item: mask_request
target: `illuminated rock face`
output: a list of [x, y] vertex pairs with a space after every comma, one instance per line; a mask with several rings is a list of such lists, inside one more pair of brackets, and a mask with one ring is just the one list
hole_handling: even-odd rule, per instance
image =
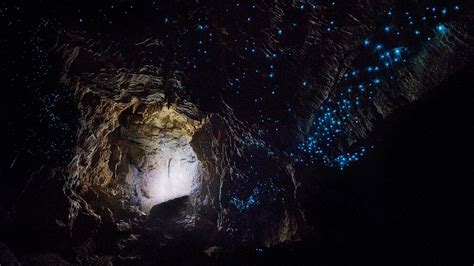
[[142, 174], [143, 180], [141, 189], [142, 195], [140, 202], [141, 206], [147, 209], [159, 203], [183, 196], [190, 195], [198, 185], [200, 166], [195, 154], [189, 144], [185, 144], [177, 149], [173, 147], [165, 148], [170, 150], [157, 154], [152, 160], [152, 163], [146, 173]]
[[[111, 204], [113, 208], [120, 209], [119, 205], [121, 201], [127, 206], [131, 206], [146, 213], [155, 205], [179, 197], [194, 194], [199, 195], [201, 173], [201, 165], [190, 143], [194, 135], [203, 123], [197, 110], [192, 104], [182, 102], [179, 106], [164, 104], [164, 93], [159, 89], [140, 97], [140, 92], [161, 85], [161, 81], [153, 76], [142, 74], [130, 74], [124, 73], [112, 76], [98, 75], [90, 80], [82, 80], [95, 85], [89, 86], [74, 84], [83, 123], [78, 135], [80, 143], [75, 156], [69, 166], [70, 175], [69, 186], [79, 188], [81, 194], [92, 202], [105, 200]], [[136, 94], [116, 95], [112, 96], [100, 87], [118, 86], [125, 82]], [[88, 195], [97, 191], [101, 194], [100, 199], [93, 197], [89, 199]]]
[[[378, 27], [372, 17], [386, 17], [392, 12], [387, 1], [324, 8], [297, 8], [274, 0], [275, 8], [259, 17], [254, 49], [226, 39], [230, 32], [244, 32], [247, 26], [235, 25], [234, 20], [224, 29], [221, 25], [197, 26], [190, 36], [182, 36], [178, 43], [164, 39], [160, 32], [148, 32], [133, 39], [104, 39], [66, 34], [59, 39], [63, 46], [58, 49], [64, 57], [63, 83], [75, 91], [77, 103], [81, 113], [76, 156], [70, 164], [68, 182], [98, 213], [109, 207], [114, 219], [137, 218], [136, 228], [143, 228], [154, 222], [147, 213], [153, 206], [183, 196], [191, 202], [190, 212], [181, 216], [178, 223], [192, 224], [201, 221], [219, 231], [229, 242], [271, 246], [286, 241], [296, 241], [315, 232], [307, 224], [307, 213], [315, 195], [309, 184], [316, 180], [323, 164], [342, 169], [371, 151], [364, 146], [377, 121], [391, 115], [407, 104], [418, 99], [472, 59], [471, 35], [462, 22], [440, 24], [435, 20], [425, 27], [427, 41], [416, 45], [401, 38], [391, 28]], [[189, 45], [211, 42], [210, 35], [222, 31], [222, 39], [211, 39], [223, 46], [195, 55]], [[281, 12], [302, 14], [297, 23], [289, 20], [278, 26], [272, 22], [282, 19]], [[334, 24], [330, 18], [337, 13], [352, 15]], [[410, 28], [404, 32], [411, 40], [420, 38]], [[406, 16], [401, 6], [394, 16]], [[223, 11], [208, 14], [219, 19]], [[150, 238], [154, 238], [159, 230], [158, 225]], [[241, 56], [241, 50], [249, 51], [249, 55]], [[394, 61], [387, 62], [387, 55]], [[175, 47], [183, 47], [178, 53]], [[357, 153], [346, 152], [355, 149]]]
[[120, 129], [121, 137], [129, 142], [138, 152], [137, 157], [132, 160], [131, 165], [132, 173], [128, 175], [127, 182], [130, 186], [132, 194], [136, 195], [132, 201], [140, 206], [143, 210], [147, 211], [153, 206], [159, 203], [190, 194], [199, 187], [200, 171], [200, 164], [190, 144], [193, 134], [199, 126], [199, 122], [188, 118], [184, 115], [178, 113], [174, 108], [170, 108], [166, 107], [147, 109], [142, 114], [133, 115], [127, 118], [128, 123]]

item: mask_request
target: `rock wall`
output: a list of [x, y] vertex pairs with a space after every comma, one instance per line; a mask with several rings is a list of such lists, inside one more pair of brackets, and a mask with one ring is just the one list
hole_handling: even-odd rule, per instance
[[[307, 218], [317, 191], [312, 189], [324, 166], [343, 168], [360, 159], [368, 152], [372, 131], [376, 124], [434, 89], [450, 76], [471, 63], [474, 58], [472, 16], [467, 12], [452, 20], [423, 24], [425, 42], [413, 39], [422, 32], [401, 29], [399, 16], [392, 19], [393, 25], [383, 27], [379, 18], [394, 15], [401, 16], [406, 5], [389, 1], [360, 1], [334, 6], [329, 3], [314, 7], [291, 2], [260, 1], [257, 9], [258, 24], [253, 28], [218, 19], [224, 11], [223, 6], [198, 5], [189, 16], [195, 19], [206, 13], [207, 26], [197, 24], [194, 32], [174, 21], [164, 36], [159, 29], [140, 32], [125, 40], [119, 35], [88, 34], [65, 30], [60, 33], [54, 53], [59, 55], [62, 67], [61, 82], [74, 93], [80, 116], [76, 154], [68, 167], [63, 194], [68, 200], [68, 217], [61, 220], [71, 237], [77, 260], [84, 264], [120, 257], [122, 263], [132, 263], [142, 260], [160, 261], [160, 253], [193, 240], [191, 249], [219, 252], [222, 246], [234, 248], [243, 246], [260, 247], [317, 238], [319, 229]], [[410, 35], [400, 42], [384, 35], [396, 30]], [[194, 47], [208, 41], [213, 52]]]

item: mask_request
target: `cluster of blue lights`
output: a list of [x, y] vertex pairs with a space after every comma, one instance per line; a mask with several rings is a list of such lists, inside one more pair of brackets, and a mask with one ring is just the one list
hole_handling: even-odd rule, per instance
[[[264, 7], [256, 8], [262, 2], [246, 1], [231, 1], [222, 5], [225, 12], [223, 25], [230, 24], [228, 27], [214, 28], [211, 17], [205, 12], [196, 12], [192, 20], [196, 22], [187, 43], [195, 43], [193, 52], [189, 54], [185, 53], [177, 53], [185, 57], [179, 59], [187, 68], [182, 71], [190, 75], [195, 75], [189, 80], [200, 79], [210, 73], [201, 73], [210, 71], [209, 65], [213, 65], [213, 61], [217, 58], [222, 62], [220, 69], [213, 71], [220, 85], [217, 89], [222, 91], [224, 98], [231, 99], [229, 105], [239, 104], [249, 106], [248, 111], [255, 120], [250, 123], [258, 123], [264, 134], [279, 134], [286, 125], [281, 123], [282, 117], [291, 116], [294, 112], [292, 105], [284, 100], [283, 94], [290, 90], [282, 82], [285, 78], [285, 67], [288, 60], [294, 60], [295, 56], [288, 44], [295, 40], [294, 35], [302, 33], [308, 24], [307, 15], [316, 10], [324, 10], [328, 12], [335, 12], [336, 2], [323, 2], [310, 0], [297, 2], [285, 7], [285, 13], [292, 14], [270, 26], [267, 26], [268, 13]], [[328, 19], [327, 24], [328, 32], [335, 31], [338, 27], [336, 19]], [[271, 45], [262, 45], [262, 33], [271, 37]], [[310, 86], [310, 81], [301, 80], [301, 86]], [[230, 47], [236, 47], [236, 49], [222, 56]], [[231, 45], [222, 47], [222, 39]], [[227, 17], [233, 17], [232, 21], [226, 21]]]
[[[337, 15], [336, 2], [324, 2], [309, 0], [295, 3], [281, 20], [273, 21], [271, 26], [266, 26], [264, 8], [256, 8], [255, 4], [242, 1], [230, 1], [225, 3], [225, 13], [222, 19], [231, 18], [226, 27], [216, 28], [208, 13], [195, 13], [189, 39], [182, 40], [182, 48], [191, 43], [190, 51], [177, 51], [178, 60], [189, 68], [182, 69], [188, 75], [194, 75], [189, 80], [198, 81], [211, 76], [216, 82], [203, 82], [203, 91], [215, 83], [225, 100], [231, 101], [230, 106], [244, 106], [239, 111], [249, 110], [246, 117], [254, 117], [259, 129], [259, 137], [285, 135], [286, 118], [292, 118], [298, 115], [288, 95], [295, 85], [305, 92], [312, 91], [317, 85], [310, 75], [286, 74], [288, 62], [295, 61], [299, 38], [293, 36], [307, 36], [306, 28], [314, 26], [308, 24], [308, 15], [320, 11], [325, 13], [321, 31], [331, 37], [336, 36], [345, 25]], [[310, 131], [306, 140], [298, 145], [298, 152], [290, 155], [299, 163], [308, 165], [322, 163], [328, 166], [343, 169], [367, 155], [370, 148], [359, 144], [349, 145], [347, 139], [358, 140], [358, 128], [365, 121], [364, 114], [381, 88], [396, 81], [397, 70], [419, 51], [423, 44], [449, 32], [449, 25], [446, 21], [450, 14], [458, 11], [460, 7], [440, 8], [431, 6], [412, 12], [394, 8], [386, 10], [386, 17], [378, 22], [377, 29], [370, 37], [361, 40], [361, 53], [353, 62], [352, 67], [344, 72], [334, 91], [314, 115]], [[245, 162], [232, 173], [232, 178], [225, 194], [230, 196], [228, 204], [240, 214], [247, 213], [257, 206], [285, 202], [287, 192], [278, 172], [268, 175], [276, 169], [257, 169], [268, 164], [268, 158], [275, 156], [270, 143], [256, 142], [249, 137], [241, 139], [247, 145], [253, 145], [254, 149], [245, 156], [250, 160]], [[166, 18], [165, 24], [171, 26], [173, 20]], [[257, 156], [266, 162], [259, 165]], [[202, 93], [206, 98], [213, 93]], [[262, 45], [262, 40], [271, 40]], [[270, 37], [262, 38], [262, 33]], [[195, 82], [191, 85], [196, 86], [200, 82]]]
[[259, 197], [260, 191], [259, 187], [255, 187], [252, 192], [252, 193], [246, 200], [242, 200], [240, 197], [236, 196], [235, 195], [231, 197], [231, 202], [235, 207], [241, 211], [246, 210], [247, 210], [253, 206], [259, 205], [260, 203]]
[[[220, 2], [217, 8], [220, 12], [218, 19], [204, 9], [196, 9], [191, 18], [187, 18], [190, 24], [184, 30], [178, 25], [179, 17], [165, 13], [163, 27], [165, 46], [174, 48], [166, 55], [172, 57], [182, 69], [184, 87], [193, 87], [192, 93], [203, 93], [197, 98], [222, 97], [237, 112], [242, 112], [250, 124], [257, 124], [258, 136], [270, 142], [280, 136], [288, 136], [287, 122], [300, 116], [300, 102], [295, 105], [295, 99], [302, 100], [300, 94], [292, 99], [295, 90], [303, 95], [317, 90], [317, 85], [312, 74], [318, 68], [300, 69], [286, 69], [290, 66], [306, 66], [296, 62], [305, 61], [299, 53], [305, 46], [300, 43], [315, 32], [322, 33], [322, 39], [336, 40], [347, 25], [336, 6], [344, 8], [347, 2], [307, 0], [293, 2], [282, 9], [281, 17], [268, 17], [268, 6], [262, 6], [262, 2], [234, 0]], [[353, 61], [351, 69], [345, 70], [335, 88], [314, 115], [307, 139], [298, 145], [298, 151], [291, 155], [297, 162], [307, 165], [321, 163], [331, 167], [343, 169], [367, 155], [369, 148], [359, 144], [347, 145], [349, 138], [351, 143], [358, 139], [358, 126], [365, 121], [364, 114], [381, 88], [397, 81], [396, 70], [418, 52], [423, 44], [449, 32], [448, 16], [460, 10], [459, 6], [441, 8], [429, 6], [408, 11], [396, 7], [386, 10], [386, 16], [377, 23], [377, 29], [370, 37], [360, 40], [361, 54]], [[258, 206], [285, 202], [290, 192], [285, 190], [288, 186], [284, 174], [279, 173], [276, 166], [271, 169], [258, 169], [269, 164], [271, 157], [278, 156], [279, 142], [273, 148], [271, 144], [256, 140], [250, 135], [237, 140], [244, 147], [251, 147], [238, 163], [224, 189], [229, 198], [229, 207], [244, 215]], [[316, 20], [322, 24], [316, 26], [312, 22]], [[176, 29], [187, 34], [175, 34]], [[276, 10], [280, 3], [275, 2]], [[220, 92], [216, 97], [214, 91]]]
[[[391, 8], [386, 13], [392, 23], [388, 23], [382, 26], [373, 36], [362, 41], [362, 46], [366, 48], [362, 59], [357, 62], [358, 67], [347, 71], [343, 76], [343, 80], [338, 85], [338, 93], [321, 105], [320, 110], [315, 116], [312, 124], [311, 133], [304, 142], [297, 147], [304, 155], [296, 160], [307, 164], [321, 161], [326, 165], [343, 169], [352, 163], [362, 158], [367, 152], [365, 147], [354, 148], [344, 144], [348, 138], [354, 139], [355, 134], [353, 130], [360, 122], [360, 115], [365, 107], [370, 104], [378, 88], [395, 80], [396, 68], [406, 62], [409, 57], [417, 52], [417, 46], [423, 45], [423, 41], [432, 41], [437, 36], [446, 34], [449, 30], [444, 20], [450, 11], [456, 12], [460, 10], [459, 6], [449, 8], [425, 7], [424, 12], [413, 13], [396, 11]], [[401, 17], [396, 20], [392, 18], [397, 15]], [[401, 21], [396, 24], [392, 21]], [[343, 150], [343, 153], [334, 152]], [[353, 150], [347, 153], [346, 150]]]
[[331, 160], [330, 158], [326, 156], [323, 158], [323, 162], [327, 165], [338, 167], [342, 170], [353, 162], [357, 161], [366, 154], [366, 148], [362, 147], [358, 151], [351, 153], [341, 154], [339, 155], [335, 158]]
[[[234, 172], [233, 177], [234, 184], [230, 188], [229, 195], [231, 195], [230, 199], [230, 203], [241, 212], [247, 211], [254, 207], [259, 206], [285, 202], [286, 191], [280, 182], [283, 180], [279, 175], [273, 175], [262, 177], [262, 172], [268, 172], [268, 170], [259, 171], [252, 165], [250, 165], [247, 170]], [[253, 160], [258, 160], [252, 153], [249, 157]], [[264, 158], [260, 156], [272, 156], [267, 154], [266, 155], [262, 154], [258, 156], [262, 159]]]

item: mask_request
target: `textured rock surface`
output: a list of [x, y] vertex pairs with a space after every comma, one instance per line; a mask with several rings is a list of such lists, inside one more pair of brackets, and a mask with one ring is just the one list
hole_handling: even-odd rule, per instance
[[[342, 168], [347, 165], [336, 158], [370, 145], [372, 131], [378, 122], [392, 115], [436, 88], [449, 77], [474, 61], [474, 16], [466, 11], [455, 19], [426, 27], [443, 25], [425, 42], [408, 40], [406, 46], [410, 53], [401, 65], [384, 73], [384, 79], [350, 81], [345, 74], [366, 68], [374, 56], [363, 44], [367, 38], [377, 38], [381, 33], [379, 17], [385, 17], [391, 5], [397, 10], [404, 6], [394, 1], [373, 1], [348, 2], [334, 7], [327, 3], [313, 7], [292, 1], [259, 1], [255, 17], [259, 19], [254, 28], [221, 17], [227, 7], [223, 4], [192, 3], [176, 10], [173, 26], [159, 26], [156, 30], [138, 29], [125, 39], [122, 34], [90, 34], [67, 30], [59, 32], [58, 43], [53, 51], [61, 65], [60, 83], [73, 92], [79, 112], [79, 126], [74, 157], [64, 171], [35, 173], [28, 183], [37, 184], [21, 193], [37, 197], [18, 197], [16, 220], [26, 227], [31, 219], [38, 222], [27, 230], [41, 239], [30, 245], [47, 246], [42, 255], [25, 257], [32, 264], [65, 264], [71, 262], [86, 265], [172, 263], [176, 260], [187, 263], [188, 257], [207, 263], [225, 253], [226, 249], [249, 247], [253, 250], [317, 238], [319, 233], [311, 207], [318, 195], [317, 179], [323, 164]], [[330, 139], [321, 149], [325, 156], [302, 154], [299, 148], [315, 135], [315, 126], [322, 113], [341, 102], [347, 89], [372, 82], [378, 84], [372, 94], [348, 114], [336, 109], [334, 121], [345, 121], [341, 128], [342, 134]], [[197, 43], [213, 39], [212, 52], [195, 52]], [[206, 27], [180, 23], [198, 18], [206, 13]], [[35, 179], [35, 175], [49, 176], [44, 184]], [[260, 58], [246, 54], [253, 49], [259, 50]], [[205, 38], [200, 36], [202, 28], [210, 29]], [[37, 206], [32, 212], [26, 211], [33, 201]], [[310, 9], [303, 15], [298, 15], [302, 8]]]
[[9, 265], [16, 266], [21, 265], [18, 260], [13, 253], [7, 246], [2, 243], [0, 243], [0, 264], [5, 265]]
[[[105, 206], [111, 211], [113, 219], [123, 219], [133, 214], [137, 227], [143, 226], [143, 214], [135, 206], [141, 207], [139, 198], [150, 198], [149, 186], [142, 173], [159, 166], [149, 161], [159, 154], [160, 146], [178, 150], [186, 146], [196, 153], [200, 174], [194, 180], [196, 188], [190, 196], [190, 206], [171, 223], [180, 228], [183, 223], [199, 232], [214, 229], [218, 236], [206, 239], [212, 242], [227, 241], [269, 246], [282, 242], [300, 240], [314, 229], [305, 225], [305, 201], [308, 191], [304, 189], [309, 168], [302, 168], [292, 156], [298, 144], [309, 135], [318, 110], [333, 99], [345, 88], [343, 74], [360, 64], [364, 51], [361, 42], [376, 26], [371, 17], [381, 15], [390, 3], [362, 3], [342, 7], [348, 14], [335, 33], [329, 36], [323, 31], [331, 11], [315, 10], [306, 19], [304, 38], [295, 38], [287, 43], [280, 43], [273, 33], [278, 28], [274, 25], [290, 12], [291, 5], [272, 3], [267, 9], [261, 25], [262, 34], [254, 40], [258, 48], [271, 54], [282, 49], [293, 56], [285, 61], [289, 66], [288, 79], [306, 79], [311, 85], [298, 88], [290, 94], [282, 93], [278, 98], [281, 103], [290, 103], [294, 111], [280, 116], [287, 124], [276, 134], [258, 119], [272, 107], [273, 103], [262, 103], [263, 107], [247, 106], [248, 97], [236, 97], [223, 90], [201, 92], [202, 87], [194, 85], [192, 75], [178, 72], [167, 64], [148, 59], [167, 50], [161, 39], [153, 34], [125, 41], [66, 33], [62, 33], [57, 51], [62, 54], [65, 64], [62, 80], [68, 87], [74, 90], [81, 115], [81, 127], [78, 134], [78, 149], [69, 169], [70, 177], [68, 181], [71, 188], [77, 188], [96, 213]], [[348, 122], [344, 130], [350, 132], [329, 150], [327, 154], [337, 154], [365, 142], [377, 119], [387, 117], [404, 105], [416, 100], [473, 59], [471, 17], [466, 16], [449, 25], [450, 33], [434, 36], [435, 40], [419, 48], [411, 58], [393, 72], [396, 79], [381, 84], [372, 101], [356, 110], [358, 116]], [[240, 46], [227, 43], [223, 33], [221, 42], [223, 53], [231, 55]], [[161, 230], [153, 224], [142, 239], [150, 238]], [[202, 229], [200, 223], [204, 218], [207, 229]], [[151, 222], [156, 215], [151, 215], [144, 224]], [[304, 71], [295, 70], [304, 65]], [[278, 113], [286, 108], [274, 109]]]

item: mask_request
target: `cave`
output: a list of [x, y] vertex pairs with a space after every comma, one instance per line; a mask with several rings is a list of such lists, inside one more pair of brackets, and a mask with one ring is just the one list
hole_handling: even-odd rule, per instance
[[129, 168], [131, 172], [126, 174], [125, 182], [129, 185], [133, 196], [131, 202], [140, 206], [142, 210], [149, 211], [154, 205], [183, 196], [189, 196], [199, 189], [199, 181], [201, 173], [199, 160], [190, 144], [193, 134], [199, 127], [199, 121], [192, 120], [185, 115], [179, 113], [172, 107], [164, 106], [160, 108], [143, 108], [121, 119], [123, 122], [117, 130], [120, 137], [116, 144], [119, 148], [121, 143], [125, 142], [127, 152], [121, 153], [125, 161], [129, 159]]
[[192, 144], [194, 136], [206, 122], [205, 118], [200, 115], [191, 103], [185, 103], [179, 106], [163, 103], [163, 94], [158, 94], [158, 101], [153, 103], [134, 97], [126, 97], [118, 102], [99, 92], [87, 90], [81, 97], [81, 108], [83, 119], [89, 120], [84, 128], [84, 146], [79, 149], [69, 166], [70, 175], [75, 178], [68, 180], [79, 187], [80, 193], [86, 196], [92, 204], [100, 204], [103, 199], [116, 206], [118, 201], [134, 207], [139, 213], [148, 214], [152, 208], [156, 205], [179, 198], [185, 197], [192, 203], [196, 203], [205, 191], [203, 183], [205, 173], [203, 166], [195, 152]]
[[257, 0], [253, 1], [113, 1], [109, 3], [63, 2], [56, 0], [31, 3], [6, 3], [0, 7], [5, 36], [0, 45], [4, 100], [1, 113], [5, 132], [0, 170], [0, 265], [454, 265], [472, 263], [472, 248], [464, 244], [470, 241], [472, 204], [472, 77], [474, 73], [474, 2], [418, 0], [310, 1]]

